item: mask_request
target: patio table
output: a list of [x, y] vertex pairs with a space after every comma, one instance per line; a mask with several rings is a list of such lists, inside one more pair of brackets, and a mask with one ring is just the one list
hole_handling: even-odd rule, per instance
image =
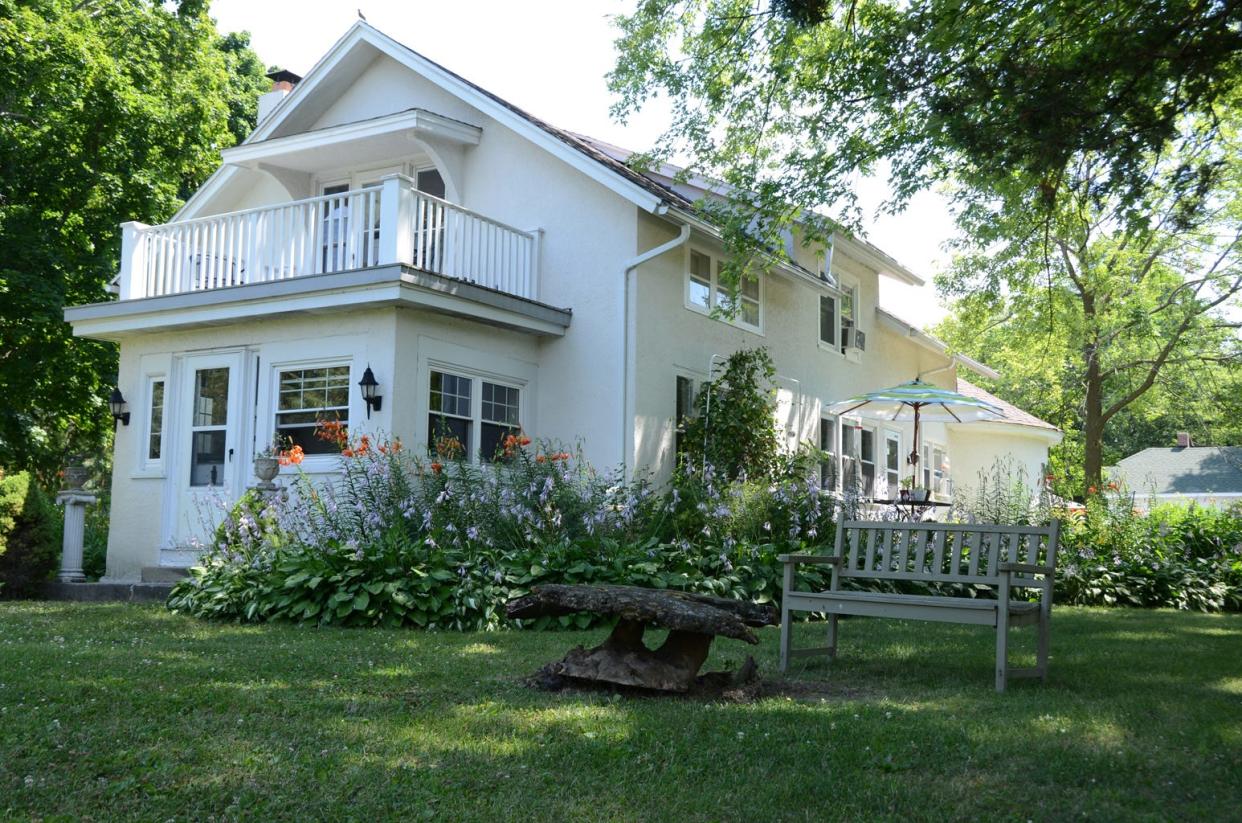
[[897, 513], [899, 520], [915, 522], [922, 521], [929, 511], [934, 512], [935, 509], [951, 507], [952, 503], [931, 500], [919, 501], [908, 500], [872, 499], [866, 502], [875, 504], [892, 506]]

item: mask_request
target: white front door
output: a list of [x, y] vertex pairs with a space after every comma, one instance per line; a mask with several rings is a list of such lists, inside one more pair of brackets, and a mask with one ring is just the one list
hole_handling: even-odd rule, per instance
[[227, 510], [241, 495], [248, 474], [243, 470], [250, 457], [242, 454], [244, 414], [243, 352], [237, 351], [187, 356], [182, 358], [176, 408], [174, 464], [169, 473], [171, 519], [166, 525], [168, 549], [162, 559], [165, 564], [177, 565], [197, 557], [197, 548], [210, 543], [213, 533]]

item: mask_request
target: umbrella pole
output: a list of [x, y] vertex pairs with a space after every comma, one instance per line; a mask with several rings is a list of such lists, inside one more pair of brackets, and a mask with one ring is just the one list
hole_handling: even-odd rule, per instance
[[918, 487], [918, 466], [920, 455], [920, 404], [914, 404], [914, 446], [910, 458], [910, 462], [912, 466], [911, 488]]

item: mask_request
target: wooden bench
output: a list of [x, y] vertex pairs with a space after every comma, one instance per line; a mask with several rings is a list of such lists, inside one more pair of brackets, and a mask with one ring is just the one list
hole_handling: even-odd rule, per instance
[[[1049, 651], [1049, 626], [1060, 523], [1054, 519], [1048, 527], [847, 521], [838, 523], [833, 556], [780, 555], [784, 568], [779, 668], [786, 672], [790, 658], [819, 654], [836, 655], [838, 615], [899, 618], [991, 626], [996, 629], [996, 689], [1003, 692], [1009, 677], [1037, 677], [1046, 681]], [[919, 595], [842, 590], [841, 583], [846, 579], [910, 582], [995, 588], [995, 598], [928, 594]], [[795, 610], [828, 614], [827, 645], [822, 648], [791, 649], [791, 618]], [[1033, 624], [1038, 627], [1037, 664], [1034, 668], [1010, 668], [1007, 661], [1008, 627]], [[795, 569], [800, 564], [826, 564], [832, 567], [830, 589], [818, 592], [795, 591]], [[1040, 589], [1039, 602], [1011, 600], [1011, 590], [1020, 587]]]

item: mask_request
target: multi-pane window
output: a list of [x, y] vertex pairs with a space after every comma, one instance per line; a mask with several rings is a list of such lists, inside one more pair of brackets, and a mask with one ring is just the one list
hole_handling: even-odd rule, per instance
[[821, 479], [821, 486], [826, 489], [834, 489], [838, 487], [837, 466], [837, 417], [823, 417], [820, 422], [819, 443], [819, 448], [826, 456], [820, 467]]
[[746, 275], [741, 281], [735, 298], [730, 297], [721, 277], [725, 262], [705, 253], [691, 249], [689, 255], [689, 268], [687, 273], [685, 298], [688, 308], [706, 312], [716, 308], [727, 313], [731, 322], [758, 331], [762, 325], [762, 284], [756, 275]]
[[947, 481], [947, 457], [942, 447], [933, 444], [932, 453], [932, 477], [933, 483], [932, 487], [937, 494], [948, 494]]
[[837, 339], [837, 298], [832, 295], [820, 295], [819, 302], [819, 338], [821, 342], [829, 346], [835, 346]]
[[479, 458], [485, 461], [493, 460], [500, 453], [505, 436], [519, 432], [519, 389], [486, 381], [481, 381], [482, 401]]
[[336, 444], [316, 436], [316, 429], [321, 422], [334, 421], [349, 425], [349, 388], [350, 366], [337, 366], [283, 370], [279, 371], [277, 410], [275, 414], [275, 434], [283, 447], [300, 446], [306, 455], [325, 454], [336, 451]]
[[922, 447], [921, 462], [922, 460], [922, 487], [930, 490], [932, 487], [932, 457], [930, 444], [924, 443]]
[[858, 464], [859, 438], [860, 429], [846, 421], [841, 427], [841, 442], [842, 490], [856, 494], [861, 484], [861, 477]]
[[162, 432], [164, 420], [164, 404], [165, 382], [163, 378], [152, 379], [150, 386], [150, 403], [148, 425], [147, 460], [152, 461], [159, 461], [162, 456]]
[[476, 378], [432, 369], [430, 377], [428, 437], [430, 452], [443, 457], [462, 457], [490, 462], [503, 451], [505, 436], [520, 432], [520, 388], [479, 379], [479, 401], [477, 409], [474, 402]]
[[893, 432], [887, 432], [885, 443], [885, 475], [888, 493], [891, 498], [897, 498], [900, 483], [900, 473], [901, 457], [900, 434]]
[[455, 456], [458, 450], [465, 455], [471, 455], [473, 417], [472, 412], [472, 394], [473, 382], [471, 378], [433, 370], [430, 375], [429, 416], [429, 447], [432, 452], [439, 452], [447, 456]]

